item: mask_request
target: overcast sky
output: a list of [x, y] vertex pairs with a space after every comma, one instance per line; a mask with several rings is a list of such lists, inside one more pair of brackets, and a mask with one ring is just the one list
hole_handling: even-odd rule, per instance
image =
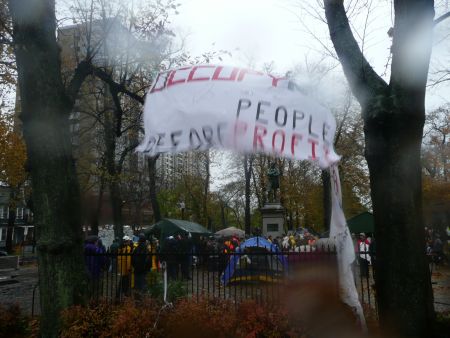
[[[260, 67], [265, 63], [273, 61], [275, 65], [275, 71], [282, 74], [295, 66], [304, 64], [305, 57], [311, 62], [319, 59], [324, 49], [321, 43], [332, 49], [326, 24], [314, 19], [300, 7], [316, 2], [312, 0], [181, 0], [180, 15], [174, 18], [173, 22], [179, 34], [187, 36], [186, 48], [194, 54], [214, 49], [225, 49], [232, 52], [233, 58], [224, 60], [226, 64]], [[394, 24], [389, 0], [377, 0], [372, 2], [370, 8], [359, 9], [359, 15], [353, 17], [351, 21], [355, 36], [363, 47], [365, 55], [376, 71], [389, 81], [389, 69], [387, 65], [391, 40], [386, 33]], [[427, 108], [432, 109], [446, 101], [445, 94], [450, 88], [441, 88], [428, 90]], [[449, 48], [442, 44], [434, 49], [435, 56]], [[341, 73], [340, 65], [334, 72]], [[331, 58], [326, 62], [334, 62]], [[316, 35], [317, 40], [310, 34]], [[364, 35], [364, 44], [361, 42]]]
[[[275, 72], [282, 74], [298, 65], [304, 64], [306, 58], [311, 62], [321, 59], [325, 46], [332, 48], [326, 24], [313, 18], [300, 7], [306, 4], [314, 4], [315, 0], [181, 0], [180, 15], [172, 19], [178, 34], [187, 36], [186, 47], [193, 55], [215, 49], [224, 49], [232, 52], [232, 57], [224, 60], [226, 64], [261, 68], [263, 63], [274, 62]], [[354, 34], [364, 51], [365, 56], [377, 72], [388, 82], [390, 73], [388, 66], [391, 42], [387, 32], [393, 24], [391, 1], [385, 0], [373, 0], [369, 8], [362, 8], [359, 15], [351, 18], [352, 27]], [[427, 109], [431, 110], [448, 101], [449, 87], [442, 87], [427, 90]], [[327, 82], [322, 90], [330, 97], [345, 86], [342, 80], [333, 83]], [[444, 60], [441, 56], [444, 52], [448, 56], [450, 42], [435, 47], [433, 53], [434, 60]], [[212, 173], [216, 180], [213, 184], [213, 188], [219, 186], [221, 166], [212, 164]], [[344, 78], [339, 64], [334, 70], [334, 78]], [[337, 62], [330, 57], [325, 62], [330, 63]]]

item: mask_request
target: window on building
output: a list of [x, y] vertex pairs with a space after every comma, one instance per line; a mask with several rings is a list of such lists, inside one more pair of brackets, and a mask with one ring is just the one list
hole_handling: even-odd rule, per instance
[[3, 219], [4, 217], [4, 207], [2, 206], [0, 206], [0, 219]]
[[6, 228], [1, 228], [0, 231], [0, 241], [5, 241], [6, 239]]
[[25, 209], [21, 208], [16, 208], [16, 218], [19, 219], [23, 219], [23, 210]]

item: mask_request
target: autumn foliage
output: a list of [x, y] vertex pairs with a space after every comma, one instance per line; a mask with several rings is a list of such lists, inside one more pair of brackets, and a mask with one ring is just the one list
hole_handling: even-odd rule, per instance
[[8, 120], [8, 118], [0, 114], [0, 181], [9, 185], [9, 186], [16, 187], [25, 181], [26, 177], [26, 173], [24, 168], [26, 160], [26, 147], [20, 135], [14, 131]]
[[171, 307], [163, 308], [153, 300], [148, 299], [140, 302], [127, 301], [119, 305], [113, 305], [106, 303], [92, 304], [87, 307], [75, 306], [63, 312], [63, 322], [61, 336], [66, 338], [85, 337], [162, 337], [229, 338], [240, 337], [244, 338], [269, 337], [302, 337], [302, 330], [289, 320], [287, 313], [278, 307], [264, 306], [251, 301], [245, 302], [237, 306], [229, 301], [218, 299], [209, 300], [205, 299], [196, 300], [188, 299], [182, 299]]

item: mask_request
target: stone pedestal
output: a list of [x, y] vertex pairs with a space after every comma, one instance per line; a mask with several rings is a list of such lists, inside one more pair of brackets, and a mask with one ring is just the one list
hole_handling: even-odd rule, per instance
[[266, 237], [271, 236], [274, 238], [278, 236], [282, 236], [284, 232], [284, 209], [279, 202], [275, 202], [271, 203], [266, 203], [263, 208], [260, 209], [262, 216], [262, 235]]

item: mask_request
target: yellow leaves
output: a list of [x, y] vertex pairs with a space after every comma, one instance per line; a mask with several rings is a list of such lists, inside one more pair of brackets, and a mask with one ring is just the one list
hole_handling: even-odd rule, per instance
[[13, 131], [10, 125], [4, 116], [0, 115], [0, 181], [12, 187], [16, 187], [23, 183], [26, 179], [25, 164], [27, 158], [26, 155], [26, 147], [21, 137], [17, 133]]

